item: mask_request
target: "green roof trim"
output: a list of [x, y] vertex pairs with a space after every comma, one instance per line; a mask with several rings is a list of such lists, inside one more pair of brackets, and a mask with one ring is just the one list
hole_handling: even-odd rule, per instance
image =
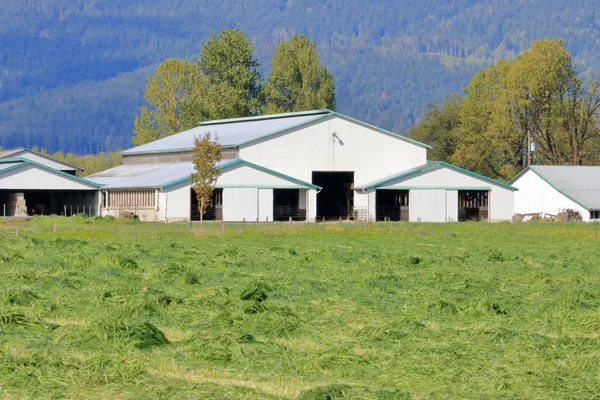
[[408, 138], [407, 137], [384, 129], [353, 118], [337, 112], [331, 111], [331, 116], [336, 116], [349, 121], [363, 126], [380, 132], [389, 135], [393, 136], [408, 142], [428, 149], [432, 149], [433, 147], [418, 141]]
[[393, 186], [395, 187], [384, 187], [377, 190], [449, 190], [472, 191], [488, 191], [492, 189], [489, 187], [463, 187], [441, 186], [397, 186], [399, 187]]
[[320, 116], [320, 117], [307, 121], [292, 125], [282, 129], [267, 133], [258, 137], [254, 138], [241, 142], [237, 143], [230, 147], [239, 147], [247, 144], [256, 142], [272, 136], [292, 130], [296, 129], [309, 124], [327, 119], [332, 115], [328, 113]]
[[390, 182], [408, 177], [417, 174], [442, 167], [446, 167], [451, 169], [483, 180], [505, 188], [510, 190], [517, 191], [518, 189], [505, 183], [493, 179], [445, 162], [441, 161], [431, 162], [424, 165], [402, 173], [368, 185], [361, 189], [366, 190], [370, 190], [386, 184]]
[[[253, 163], [245, 160], [237, 159], [226, 163], [220, 166], [220, 169], [223, 170], [230, 168], [237, 165], [243, 164], [270, 174], [298, 183], [298, 187], [306, 188], [310, 188], [321, 191], [322, 187], [313, 184], [293, 177], [271, 169]], [[161, 186], [161, 190], [182, 183], [186, 182], [190, 180], [190, 176], [186, 176], [188, 177], [178, 179], [167, 183]], [[234, 187], [257, 187], [262, 185], [235, 185]], [[221, 186], [217, 185], [217, 187], [224, 187], [226, 186]]]
[[522, 176], [528, 171], [531, 171], [559, 193], [580, 206], [586, 210], [590, 211], [590, 209], [569, 195], [560, 190], [549, 181], [529, 166], [528, 167], [517, 174], [510, 182], [510, 184], [514, 183], [517, 180]]
[[33, 165], [41, 168], [48, 171], [53, 172], [58, 174], [85, 184], [90, 185], [96, 188], [101, 188], [103, 185], [98, 184], [88, 180], [50, 167], [36, 162], [28, 159], [18, 157], [16, 158], [8, 158], [0, 160], [1, 163], [21, 162], [21, 164], [13, 167], [2, 170], [0, 174], [10, 170], [16, 169], [28, 165]]
[[330, 114], [331, 110], [323, 109], [321, 110], [313, 110], [307, 111], [293, 112], [274, 114], [263, 115], [225, 119], [202, 121], [198, 123], [198, 126], [221, 124], [233, 123], [251, 121], [257, 121], [271, 119], [279, 119], [302, 116], [306, 116], [322, 114]]

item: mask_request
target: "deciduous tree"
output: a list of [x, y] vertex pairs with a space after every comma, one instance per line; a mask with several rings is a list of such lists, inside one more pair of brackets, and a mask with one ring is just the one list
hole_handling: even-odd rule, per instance
[[203, 223], [203, 217], [212, 200], [212, 195], [217, 181], [222, 172], [219, 167], [222, 147], [219, 143], [217, 138], [212, 139], [209, 131], [201, 138], [195, 137], [194, 144], [193, 165], [194, 163], [195, 172], [191, 174], [191, 183], [197, 198], [201, 224]]

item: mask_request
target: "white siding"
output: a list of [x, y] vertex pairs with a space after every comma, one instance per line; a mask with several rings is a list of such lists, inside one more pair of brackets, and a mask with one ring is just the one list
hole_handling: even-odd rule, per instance
[[[435, 188], [451, 190], [461, 189], [482, 190], [490, 190], [489, 197], [490, 219], [492, 222], [499, 221], [508, 221], [512, 220], [514, 205], [514, 198], [515, 192], [507, 188], [481, 178], [446, 167], [441, 167], [434, 170], [421, 173], [413, 176], [388, 183], [380, 188], [394, 189], [419, 188], [417, 189]], [[411, 200], [410, 207], [411, 221], [413, 213], [413, 204]]]
[[446, 190], [410, 190], [409, 195], [409, 220], [412, 222], [446, 222]]
[[77, 167], [69, 166], [54, 160], [48, 159], [37, 154], [29, 151], [23, 151], [22, 153], [18, 153], [10, 156], [13, 157], [18, 157], [30, 160], [49, 167], [61, 171], [77, 171]]
[[581, 213], [584, 221], [589, 221], [590, 213], [583, 207], [562, 194], [531, 170], [528, 170], [516, 181], [511, 184], [520, 189], [514, 195], [514, 212], [519, 214], [534, 213], [542, 213], [556, 215], [560, 208], [577, 210]]
[[30, 164], [29, 165], [5, 172], [0, 175], [0, 189], [23, 190], [97, 190], [96, 188], [81, 181], [74, 177], [67, 176], [61, 173], [55, 172]]
[[458, 222], [458, 190], [446, 190], [446, 222]]
[[247, 160], [308, 182], [312, 181], [312, 171], [354, 171], [354, 183], [364, 184], [426, 163], [426, 148], [337, 117], [326, 121], [308, 126], [288, 134], [272, 136], [262, 141], [240, 146], [240, 158]]
[[179, 221], [186, 221], [190, 218], [191, 202], [191, 187], [188, 181], [180, 184], [164, 189], [162, 194], [160, 195], [165, 197], [166, 205], [165, 209], [166, 211], [166, 222]]
[[273, 189], [258, 189], [259, 198], [258, 217], [259, 221], [263, 222], [266, 221], [273, 221]]
[[246, 165], [241, 164], [225, 170], [223, 174], [219, 178], [216, 186], [221, 188], [236, 187], [257, 187], [280, 188], [297, 188], [303, 185], [292, 180], [288, 180], [283, 177]]
[[223, 190], [223, 217], [224, 221], [243, 221], [244, 219], [247, 221], [256, 221], [258, 204], [258, 189], [254, 188], [228, 188]]

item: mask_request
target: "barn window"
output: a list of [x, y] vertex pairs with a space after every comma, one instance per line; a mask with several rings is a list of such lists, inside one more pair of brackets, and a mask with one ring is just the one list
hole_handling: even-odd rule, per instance
[[600, 219], [600, 210], [592, 210], [594, 211], [590, 211], [590, 219], [595, 220], [596, 220]]
[[155, 190], [118, 190], [116, 191], [109, 191], [106, 200], [106, 207], [109, 208], [129, 207], [142, 208], [154, 208], [156, 199], [155, 194]]

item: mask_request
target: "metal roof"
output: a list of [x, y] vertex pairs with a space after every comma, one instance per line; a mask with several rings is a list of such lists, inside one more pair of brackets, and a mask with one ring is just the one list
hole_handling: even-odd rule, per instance
[[[582, 206], [587, 209], [595, 209], [600, 210], [600, 166], [540, 166], [537, 165], [528, 167], [558, 191]], [[517, 180], [522, 174], [519, 174], [513, 181]]]
[[[188, 181], [191, 174], [195, 171], [192, 161], [187, 162], [123, 165], [86, 177], [90, 180], [98, 184], [103, 185], [103, 189], [157, 188], [164, 188]], [[270, 174], [273, 174], [306, 188], [321, 189], [320, 187], [293, 177], [241, 159], [234, 159], [230, 160], [222, 160], [219, 164], [219, 168], [224, 170], [237, 165], [243, 164]]]
[[168, 153], [194, 150], [194, 137], [200, 137], [209, 132], [217, 136], [221, 145], [225, 148], [230, 147], [235, 147], [273, 135], [286, 130], [302, 126], [308, 123], [329, 117], [337, 117], [363, 126], [425, 148], [431, 148], [431, 146], [421, 143], [403, 136], [368, 124], [330, 110], [315, 110], [309, 111], [222, 120], [208, 121], [200, 123], [198, 127], [121, 152], [125, 155]]
[[216, 135], [222, 147], [235, 147], [242, 143], [257, 139], [264, 136], [316, 120], [330, 114], [328, 111], [319, 110], [314, 112], [281, 114], [258, 117], [241, 118], [228, 120], [210, 121], [201, 124], [195, 128], [127, 150], [121, 153], [125, 155], [185, 151], [193, 150], [194, 145], [194, 137], [201, 137], [207, 132]]
[[172, 181], [187, 177], [187, 179], [194, 170], [193, 162], [181, 162], [177, 163], [165, 163], [145, 164], [123, 165], [109, 169], [89, 176], [86, 178], [103, 186], [103, 189], [128, 188], [159, 188]]
[[394, 181], [404, 179], [420, 173], [427, 173], [442, 167], [445, 167], [468, 175], [481, 180], [512, 190], [518, 190], [518, 189], [505, 183], [496, 180], [476, 173], [442, 161], [438, 161], [434, 162], [429, 162], [426, 164], [418, 166], [398, 174], [387, 177], [374, 182], [369, 183], [357, 188], [357, 189], [370, 190]]
[[[20, 158], [30, 159], [31, 156], [51, 161], [53, 163], [59, 164], [68, 167], [59, 169], [65, 171], [83, 171], [83, 169], [79, 167], [60, 161], [54, 159], [48, 156], [25, 149], [19, 148], [20, 149], [4, 150], [0, 150], [0, 159], [22, 157]], [[47, 165], [51, 168], [54, 168], [50, 165]], [[30, 161], [36, 161], [35, 159]]]

